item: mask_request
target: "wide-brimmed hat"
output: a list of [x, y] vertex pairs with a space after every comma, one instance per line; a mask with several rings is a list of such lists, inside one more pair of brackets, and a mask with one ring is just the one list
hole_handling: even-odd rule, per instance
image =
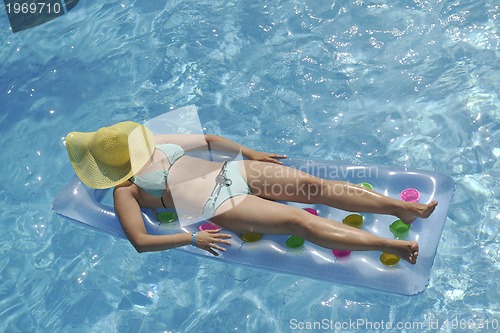
[[143, 168], [150, 159], [155, 149], [155, 140], [153, 134], [146, 126], [130, 121], [126, 121], [107, 127], [101, 128], [95, 132], [70, 132], [66, 138], [66, 147], [73, 167], [77, 175], [83, 183], [90, 187], [98, 189], [110, 188], [122, 183]]

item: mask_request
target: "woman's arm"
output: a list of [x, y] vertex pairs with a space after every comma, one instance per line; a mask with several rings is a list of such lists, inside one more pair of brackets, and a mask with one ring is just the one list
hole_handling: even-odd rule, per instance
[[[128, 239], [139, 253], [146, 252], [166, 250], [183, 246], [188, 245], [192, 243], [192, 234], [188, 233], [184, 233], [167, 235], [151, 235], [147, 234], [138, 202], [136, 198], [137, 194], [132, 186], [123, 186], [115, 188], [114, 193], [114, 207], [124, 232]], [[204, 231], [197, 234], [196, 241], [196, 246], [205, 250], [217, 256], [218, 254], [215, 250], [222, 251], [226, 250], [218, 244], [231, 245], [226, 239], [230, 238], [230, 235], [218, 233], [219, 229], [213, 231]]]
[[266, 162], [270, 162], [279, 164], [283, 164], [279, 159], [287, 158], [286, 156], [277, 154], [268, 153], [257, 151], [237, 143], [221, 136], [206, 134], [205, 139], [209, 146], [213, 150], [219, 150], [233, 152], [241, 152], [242, 155], [248, 159], [253, 160], [257, 160]]
[[286, 155], [282, 155], [257, 151], [223, 137], [217, 135], [205, 134], [207, 135], [199, 134], [164, 134], [155, 136], [156, 144], [172, 143], [180, 145], [185, 151], [204, 149], [219, 150], [219, 151], [230, 152], [237, 154], [241, 152], [242, 155], [248, 159], [281, 164], [283, 163], [278, 160], [281, 159], [286, 158]]
[[155, 135], [155, 140], [156, 144], [164, 144], [169, 143], [176, 144], [182, 147], [186, 151], [205, 149], [208, 149], [207, 142], [205, 138], [205, 135], [201, 134], [161, 134], [159, 135]]

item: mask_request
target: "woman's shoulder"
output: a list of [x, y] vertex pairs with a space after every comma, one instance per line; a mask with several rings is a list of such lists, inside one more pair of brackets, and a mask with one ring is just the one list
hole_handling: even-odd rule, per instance
[[122, 183], [114, 187], [113, 192], [116, 196], [117, 193], [128, 193], [133, 194], [136, 192], [138, 192], [138, 187], [133, 185], [135, 184], [129, 179]]
[[116, 185], [113, 191], [113, 196], [115, 201], [118, 200], [122, 201], [125, 200], [135, 199], [141, 207], [145, 207], [149, 206], [152, 199], [157, 199], [157, 198], [148, 193], [141, 189], [135, 184], [130, 180], [128, 180], [117, 186]]

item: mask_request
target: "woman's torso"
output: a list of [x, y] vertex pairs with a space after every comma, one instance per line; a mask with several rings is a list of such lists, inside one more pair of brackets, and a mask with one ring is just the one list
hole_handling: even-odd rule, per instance
[[[156, 174], [166, 168], [168, 172], [167, 177], [167, 181], [164, 185], [162, 197], [166, 207], [175, 208], [179, 212], [186, 214], [195, 214], [200, 212], [211, 194], [215, 186], [215, 180], [223, 163], [210, 161], [203, 159], [186, 155], [180, 157], [171, 164], [169, 160], [161, 150], [156, 149], [151, 163], [142, 170], [139, 175], [144, 174]], [[144, 189], [139, 187], [138, 204], [144, 208], [159, 208], [163, 206], [158, 196], [150, 193]]]

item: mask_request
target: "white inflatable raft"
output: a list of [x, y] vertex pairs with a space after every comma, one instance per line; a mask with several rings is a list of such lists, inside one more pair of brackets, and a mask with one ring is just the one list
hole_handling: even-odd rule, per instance
[[[391, 258], [385, 258], [386, 265], [381, 262], [381, 253], [369, 252], [336, 253], [296, 238], [289, 239], [291, 235], [273, 235], [235, 234], [228, 230], [223, 231], [232, 235], [231, 246], [217, 258], [207, 252], [191, 246], [180, 248], [180, 250], [218, 260], [326, 280], [338, 283], [367, 287], [394, 293], [412, 295], [424, 291], [429, 281], [433, 263], [454, 190], [454, 183], [450, 177], [427, 171], [410, 171], [394, 170], [377, 166], [344, 166], [326, 161], [317, 162], [288, 159], [284, 160], [285, 164], [317, 176], [330, 179], [338, 179], [354, 183], [369, 183], [376, 191], [392, 197], [420, 195], [408, 199], [423, 202], [436, 200], [440, 203], [429, 219], [416, 219], [410, 229], [402, 234], [396, 225], [390, 228], [396, 218], [385, 215], [360, 213], [363, 221], [361, 228], [383, 237], [400, 237], [418, 241], [420, 247], [417, 265], [411, 265], [403, 261], [390, 265]], [[59, 214], [86, 225], [119, 237], [126, 238], [112, 206], [111, 190], [97, 190], [88, 188], [75, 177], [62, 189], [53, 202], [53, 209]], [[167, 234], [196, 231], [209, 225], [206, 221], [184, 227], [177, 221], [159, 222], [150, 209], [144, 209], [143, 213], [144, 223], [149, 234]], [[165, 121], [167, 113], [152, 120], [145, 124], [155, 133], [193, 132], [185, 129], [178, 130], [176, 119], [172, 122]], [[343, 221], [350, 213], [321, 205], [311, 206], [292, 203], [288, 204], [303, 208], [307, 208], [321, 216], [337, 221]], [[184, 125], [188, 121], [197, 122], [196, 108], [188, 107], [177, 111], [183, 118]], [[170, 211], [172, 217], [174, 212]]]

